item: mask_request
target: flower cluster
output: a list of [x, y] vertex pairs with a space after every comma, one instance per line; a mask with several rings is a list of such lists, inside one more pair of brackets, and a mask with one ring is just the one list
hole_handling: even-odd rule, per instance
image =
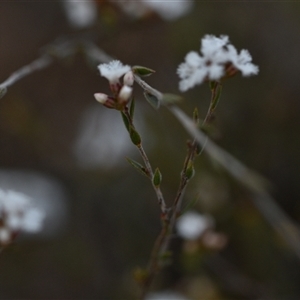
[[[95, 93], [94, 96], [96, 100], [108, 108], [121, 109], [127, 104], [132, 94], [132, 86], [134, 82], [134, 77], [130, 66], [124, 65], [118, 60], [113, 60], [112, 62], [100, 64], [98, 67], [100, 74], [108, 80], [110, 85], [110, 88], [114, 96], [109, 96], [105, 94], [101, 93]], [[123, 82], [123, 86], [120, 82], [120, 78], [124, 75]]]
[[179, 89], [183, 92], [207, 80], [217, 81], [224, 77], [233, 75], [239, 71], [241, 72], [243, 76], [248, 76], [258, 74], [259, 68], [251, 63], [252, 58], [247, 50], [242, 50], [239, 54], [233, 45], [229, 43], [229, 38], [226, 36], [216, 37], [212, 35], [205, 35], [201, 42], [201, 55], [194, 51], [188, 53], [185, 58], [185, 62], [180, 64], [177, 70], [177, 72], [181, 80], [179, 84]]
[[32, 206], [31, 199], [27, 196], [21, 193], [9, 190], [7, 191], [0, 189], [0, 244], [5, 245], [10, 243], [16, 236], [20, 231], [32, 232], [36, 232], [40, 231], [45, 214], [38, 209]]

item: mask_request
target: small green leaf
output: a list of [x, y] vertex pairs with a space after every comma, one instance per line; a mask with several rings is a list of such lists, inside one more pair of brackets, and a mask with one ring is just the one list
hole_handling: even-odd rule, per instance
[[141, 77], [146, 77], [151, 75], [156, 72], [155, 71], [149, 68], [141, 66], [133, 66], [132, 69], [133, 73]]
[[134, 115], [135, 105], [135, 100], [133, 96], [130, 106], [130, 111], [129, 111], [131, 119], [133, 119]]
[[193, 176], [194, 176], [195, 172], [194, 166], [192, 161], [189, 161], [185, 174], [185, 175], [189, 181]]
[[0, 99], [6, 94], [7, 90], [7, 89], [5, 86], [4, 88], [0, 88]]
[[135, 129], [133, 126], [129, 126], [129, 133], [131, 140], [133, 144], [138, 146], [139, 145], [141, 144], [141, 138], [139, 134]]
[[128, 162], [142, 174], [148, 177], [148, 173], [146, 169], [146, 168], [139, 163], [127, 157], [128, 158], [126, 158]]
[[121, 115], [125, 126], [128, 132], [129, 132], [129, 129], [130, 125], [129, 121], [127, 117], [124, 113], [124, 112], [121, 111]]
[[162, 179], [162, 175], [159, 169], [157, 167], [154, 173], [152, 181], [153, 181], [153, 183], [157, 188], [161, 183]]
[[156, 109], [158, 109], [160, 105], [160, 103], [159, 99], [155, 96], [147, 92], [144, 92], [144, 95], [147, 101]]
[[165, 104], [172, 104], [180, 102], [183, 100], [183, 99], [184, 98], [179, 95], [167, 93], [166, 93], [164, 94], [163, 95], [162, 102]]

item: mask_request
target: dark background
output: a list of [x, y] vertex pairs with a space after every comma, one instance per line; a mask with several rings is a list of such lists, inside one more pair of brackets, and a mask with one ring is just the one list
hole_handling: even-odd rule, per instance
[[[51, 186], [41, 194], [57, 189], [56, 198], [56, 209], [60, 200], [65, 213], [54, 212], [48, 225], [48, 234], [30, 238], [23, 237], [0, 255], [0, 299], [135, 299], [136, 286], [132, 278], [132, 271], [138, 266], [145, 267], [155, 239], [160, 229], [159, 212], [154, 193], [147, 179], [136, 172], [125, 160], [126, 155], [139, 160], [136, 151], [127, 138], [127, 134], [121, 123], [119, 113], [96, 104], [92, 94], [96, 92], [109, 92], [107, 81], [99, 76], [96, 66], [88, 65], [82, 55], [77, 54], [71, 61], [57, 61], [46, 69], [26, 77], [9, 88], [7, 95], [0, 100], [0, 186], [22, 190], [43, 189], [37, 178], [42, 178]], [[215, 140], [229, 152], [270, 181], [270, 191], [282, 209], [296, 222], [300, 221], [299, 186], [300, 145], [299, 141], [300, 85], [300, 5], [296, 2], [258, 2], [254, 1], [232, 2], [208, 2], [196, 1], [193, 9], [187, 16], [172, 22], [165, 22], [154, 14], [136, 21], [112, 6], [99, 5], [99, 16], [96, 24], [89, 30], [74, 30], [69, 25], [60, 2], [11, 2], [0, 2], [0, 82], [4, 81], [13, 71], [39, 57], [41, 48], [58, 38], [82, 34], [91, 38], [104, 51], [129, 65], [144, 65], [157, 71], [147, 81], [161, 91], [178, 93], [177, 65], [183, 61], [187, 52], [199, 49], [201, 38], [206, 34], [227, 34], [238, 50], [247, 48], [260, 68], [260, 75], [245, 79], [239, 75], [224, 84], [221, 102], [217, 108]], [[191, 299], [300, 299], [300, 262], [253, 205], [247, 192], [203, 155], [197, 160], [197, 172], [187, 192], [186, 201], [199, 197], [195, 209], [202, 213], [212, 214], [216, 221], [216, 230], [227, 235], [229, 243], [220, 251], [206, 251], [191, 257], [182, 250], [182, 242], [177, 238], [173, 246], [175, 254], [174, 263], [155, 284], [155, 289], [176, 289]], [[169, 204], [174, 198], [185, 153], [185, 142], [188, 136], [170, 113], [163, 108], [156, 112], [141, 96], [140, 88], [136, 87], [136, 117], [153, 167], [159, 166], [163, 176], [162, 189]], [[209, 103], [209, 88], [204, 84], [184, 94], [185, 100], [181, 107], [190, 115], [196, 105], [203, 118]], [[95, 151], [106, 155], [93, 162], [91, 140], [83, 146], [76, 149], [82, 126], [92, 120], [95, 128], [90, 139], [99, 139]], [[51, 231], [51, 220], [56, 229]]]

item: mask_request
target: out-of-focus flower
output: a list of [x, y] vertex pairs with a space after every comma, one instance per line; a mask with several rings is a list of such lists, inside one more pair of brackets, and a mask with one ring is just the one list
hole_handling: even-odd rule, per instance
[[193, 5], [194, 0], [172, 0], [156, 1], [142, 0], [143, 3], [154, 11], [158, 14], [165, 20], [169, 21], [177, 19], [183, 16], [188, 13], [191, 9]]
[[34, 207], [31, 202], [31, 198], [21, 193], [10, 190], [6, 191], [0, 189], [0, 243], [4, 244], [8, 243], [12, 240], [14, 235], [21, 231], [32, 232], [37, 232], [41, 230], [43, 220], [45, 217], [45, 213], [42, 211]]
[[211, 217], [206, 215], [202, 215], [194, 211], [189, 211], [179, 218], [176, 225], [178, 235], [187, 240], [195, 240], [199, 238], [206, 230], [214, 226], [214, 221]]
[[151, 293], [146, 296], [145, 300], [189, 300], [188, 298], [177, 292], [169, 290], [163, 290], [165, 291], [155, 292]]
[[163, 20], [170, 21], [175, 20], [185, 15], [189, 12], [193, 5], [194, 1], [192, 0], [166, 0], [162, 1], [156, 0], [142, 0], [138, 1], [134, 0], [112, 0], [111, 2], [119, 6], [124, 12], [133, 17], [140, 18], [148, 14], [153, 12], [158, 14]]
[[130, 71], [130, 66], [126, 65], [124, 65], [118, 60], [113, 60], [108, 63], [105, 63], [98, 65], [98, 68], [100, 72], [101, 76], [105, 77], [110, 83], [111, 85], [115, 84], [119, 82], [119, 78], [125, 74], [126, 73]]
[[212, 35], [206, 35], [201, 41], [201, 47], [200, 51], [202, 55], [200, 55], [196, 52], [193, 51], [188, 53], [185, 58], [185, 62], [180, 64], [177, 70], [177, 73], [181, 80], [179, 83], [179, 89], [184, 92], [198, 84], [200, 84], [206, 80], [219, 80], [226, 75], [231, 76], [240, 71], [244, 77], [257, 74], [259, 70], [257, 66], [253, 65], [251, 56], [247, 50], [242, 50], [239, 54], [233, 45], [229, 44], [229, 40], [228, 36], [216, 37]]
[[79, 29], [91, 26], [94, 24], [97, 18], [97, 8], [96, 4], [97, 3], [92, 0], [88, 1], [68, 0], [64, 0], [64, 6], [66, 13], [68, 19], [71, 26]]
[[46, 212], [45, 217], [43, 220], [43, 230], [35, 233], [36, 234], [27, 234], [22, 235], [22, 238], [31, 239], [45, 239], [54, 238], [65, 233], [70, 218], [68, 204], [68, 194], [63, 185], [59, 180], [43, 173], [26, 170], [20, 170], [0, 169], [0, 181], [2, 190], [12, 190], [27, 196], [30, 200], [30, 207], [43, 212]]
[[132, 149], [127, 137], [124, 133], [124, 126], [121, 120], [119, 119], [112, 118], [111, 111], [106, 109], [102, 109], [98, 106], [93, 105], [84, 112], [74, 150], [75, 155], [80, 166], [85, 169], [96, 169], [100, 167], [102, 169], [107, 169], [114, 168], [116, 165], [121, 166], [123, 161], [125, 166], [126, 164], [124, 156], [131, 154]]

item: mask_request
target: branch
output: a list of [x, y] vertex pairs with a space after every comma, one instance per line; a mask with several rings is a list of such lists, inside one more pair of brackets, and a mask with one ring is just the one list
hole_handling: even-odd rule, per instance
[[249, 169], [230, 154], [218, 146], [196, 127], [192, 119], [191, 119], [180, 109], [174, 106], [168, 106], [169, 109], [180, 122], [190, 135], [194, 136], [200, 145], [205, 146], [204, 151], [217, 162], [230, 174], [239, 182], [251, 192], [254, 203], [259, 210], [270, 224], [292, 248], [299, 259], [300, 259], [300, 233], [299, 229], [283, 210], [277, 205], [275, 200], [269, 195], [264, 186], [264, 179], [253, 171]]
[[52, 43], [42, 48], [43, 52], [41, 56], [30, 63], [22, 67], [18, 70], [11, 74], [5, 81], [0, 84], [0, 99], [5, 95], [9, 86], [11, 86], [21, 79], [35, 72], [43, 69], [47, 67], [54, 62], [56, 58], [60, 59], [64, 59], [68, 57], [72, 56], [79, 52], [83, 49], [84, 53], [88, 59], [96, 63], [104, 63], [109, 61], [113, 59], [93, 43], [81, 38], [65, 39], [67, 38], [59, 38]]
[[47, 54], [43, 54], [43, 55], [29, 64], [22, 67], [18, 70], [11, 74], [4, 82], [0, 84], [0, 98], [1, 98], [6, 94], [7, 90], [7, 88], [15, 83], [24, 77], [33, 73], [34, 72], [45, 68], [53, 62], [53, 58], [52, 58]]

